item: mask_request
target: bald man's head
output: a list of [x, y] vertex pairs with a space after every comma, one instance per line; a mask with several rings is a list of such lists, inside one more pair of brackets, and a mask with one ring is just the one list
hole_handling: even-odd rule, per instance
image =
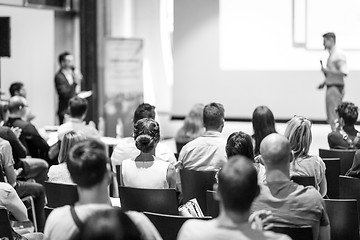
[[27, 102], [25, 98], [21, 96], [14, 96], [10, 98], [9, 103], [9, 111], [11, 114], [14, 113], [18, 113], [22, 111], [26, 106], [27, 108]]
[[266, 169], [268, 170], [274, 169], [285, 170], [289, 168], [289, 163], [292, 158], [291, 148], [288, 139], [281, 135], [276, 133], [273, 133], [264, 138], [261, 143], [260, 148], [260, 153], [265, 165]]

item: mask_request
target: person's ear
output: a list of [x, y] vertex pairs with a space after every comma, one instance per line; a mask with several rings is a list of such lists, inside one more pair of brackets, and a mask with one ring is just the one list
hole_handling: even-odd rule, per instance
[[214, 190], [213, 196], [215, 200], [220, 201], [221, 196], [220, 196], [218, 188], [218, 184], [216, 182], [213, 186], [213, 192]]

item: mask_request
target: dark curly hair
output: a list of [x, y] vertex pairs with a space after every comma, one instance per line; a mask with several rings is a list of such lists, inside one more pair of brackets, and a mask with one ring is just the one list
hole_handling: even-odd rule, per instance
[[344, 121], [345, 125], [353, 125], [356, 123], [358, 116], [358, 108], [354, 103], [348, 102], [343, 102], [337, 107], [336, 111], [340, 119], [341, 117]]
[[144, 118], [137, 121], [134, 126], [134, 134], [135, 144], [138, 149], [142, 152], [147, 153], [151, 151], [159, 141], [160, 139], [160, 128], [158, 123], [154, 120], [150, 118]]
[[245, 133], [240, 131], [241, 132], [235, 132], [230, 135], [227, 140], [226, 149], [225, 147], [226, 153], [228, 158], [238, 155], [242, 155], [252, 160], [254, 160], [254, 156], [252, 140], [250, 136], [249, 135]]

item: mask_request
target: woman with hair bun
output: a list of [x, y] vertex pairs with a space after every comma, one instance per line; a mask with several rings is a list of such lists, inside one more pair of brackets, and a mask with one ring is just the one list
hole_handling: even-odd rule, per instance
[[171, 164], [160, 159], [155, 156], [155, 149], [160, 139], [160, 130], [159, 125], [155, 120], [148, 118], [138, 120], [134, 126], [134, 138], [136, 147], [142, 152], [134, 159], [130, 159], [124, 160], [120, 166], [120, 184], [123, 186], [139, 188], [164, 189], [167, 188], [175, 188], [176, 184], [175, 177], [175, 167]]

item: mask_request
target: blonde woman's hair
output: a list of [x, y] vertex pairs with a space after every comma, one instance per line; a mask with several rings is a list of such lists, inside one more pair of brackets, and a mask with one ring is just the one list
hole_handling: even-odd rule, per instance
[[293, 153], [295, 158], [304, 157], [306, 157], [308, 154], [312, 140], [311, 125], [311, 121], [304, 117], [298, 116], [294, 116], [288, 123], [287, 127], [285, 131], [284, 136], [289, 140], [291, 147]]
[[189, 113], [186, 117], [184, 121], [184, 124], [178, 132], [176, 138], [178, 141], [182, 141], [182, 139], [189, 140], [187, 141], [194, 139], [198, 137], [204, 133], [203, 116], [204, 105], [202, 104], [195, 104], [192, 108]]
[[63, 139], [62, 139], [59, 153], [58, 162], [61, 163], [66, 163], [69, 158], [69, 152], [72, 147], [78, 143], [83, 141], [87, 139], [86, 138], [85, 136], [80, 134], [73, 131], [70, 131], [64, 135]]

